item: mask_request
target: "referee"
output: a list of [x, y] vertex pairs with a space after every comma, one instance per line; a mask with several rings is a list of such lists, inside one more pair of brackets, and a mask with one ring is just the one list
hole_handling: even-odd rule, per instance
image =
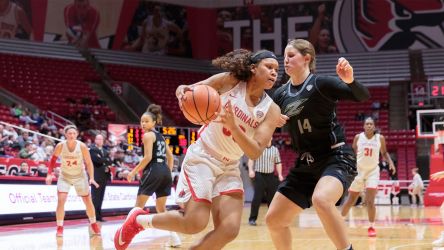
[[[253, 180], [254, 188], [254, 192], [249, 219], [249, 224], [256, 227], [256, 222], [258, 215], [259, 208], [261, 204], [264, 194], [265, 194], [268, 206], [269, 206], [276, 191], [280, 181], [283, 181], [281, 160], [279, 152], [277, 148], [271, 144], [271, 139], [260, 157], [256, 160], [248, 160], [248, 164], [249, 176]], [[278, 174], [278, 177], [274, 174], [275, 166]]]

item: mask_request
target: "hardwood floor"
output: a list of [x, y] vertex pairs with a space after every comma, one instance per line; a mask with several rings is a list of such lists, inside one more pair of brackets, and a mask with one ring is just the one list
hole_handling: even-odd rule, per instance
[[[349, 228], [349, 235], [355, 249], [372, 250], [386, 249], [391, 250], [412, 250], [441, 249], [432, 247], [431, 242], [439, 237], [440, 233], [444, 228], [441, 221], [439, 207], [429, 207], [425, 208], [405, 206], [378, 206], [376, 224], [377, 238], [367, 238], [367, 229], [368, 225], [365, 207], [353, 207], [346, 221]], [[0, 241], [2, 245], [1, 249], [27, 250], [32, 249], [114, 249], [113, 240], [114, 233], [123, 220], [124, 216], [105, 218], [109, 221], [102, 224], [102, 237], [89, 237], [86, 219], [66, 221], [65, 225], [64, 238], [55, 238], [55, 222], [37, 223], [33, 224], [13, 225], [0, 227]], [[310, 208], [301, 214], [292, 227], [293, 243], [293, 249], [321, 250], [336, 249], [324, 233], [320, 222], [314, 210]], [[265, 250], [274, 249], [263, 219], [267, 207], [261, 208], [257, 226], [248, 225], [249, 206], [245, 206], [243, 216], [241, 230], [237, 238], [225, 247], [225, 249], [236, 250], [252, 249], [257, 250]], [[165, 249], [164, 244], [168, 239], [169, 233], [164, 231], [152, 229], [141, 232], [136, 237], [128, 249], [138, 250], [143, 249]], [[183, 243], [180, 249], [187, 249], [193, 241], [201, 237], [212, 228], [211, 223], [204, 232], [194, 235], [181, 235]]]

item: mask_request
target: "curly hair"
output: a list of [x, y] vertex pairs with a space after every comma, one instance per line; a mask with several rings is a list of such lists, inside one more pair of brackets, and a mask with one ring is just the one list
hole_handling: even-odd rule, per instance
[[252, 75], [251, 68], [250, 66], [253, 64], [251, 60], [252, 52], [248, 50], [244, 49], [237, 49], [217, 58], [212, 61], [212, 65], [221, 69], [229, 72], [236, 78], [242, 81], [246, 81], [250, 79]]
[[144, 115], [148, 115], [155, 121], [157, 125], [161, 125], [162, 123], [162, 110], [160, 105], [152, 104], [150, 104], [147, 109]]

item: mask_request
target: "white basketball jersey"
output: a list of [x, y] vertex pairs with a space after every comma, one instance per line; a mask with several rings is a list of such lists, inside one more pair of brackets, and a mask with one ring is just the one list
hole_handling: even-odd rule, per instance
[[380, 139], [380, 134], [375, 134], [372, 138], [368, 139], [363, 131], [359, 135], [357, 143], [357, 164], [358, 168], [372, 169], [378, 166], [379, 162], [379, 156], [381, 144]]
[[17, 10], [17, 6], [14, 2], [9, 2], [9, 5], [5, 12], [1, 13], [0, 14], [0, 38], [4, 38], [11, 39], [15, 38], [16, 33], [18, 26], [17, 18], [16, 17]]
[[[266, 94], [257, 106], [253, 107], [249, 107], [246, 103], [245, 99], [246, 97], [246, 82], [239, 82], [236, 86], [229, 91], [221, 95], [221, 103], [223, 108], [230, 99], [236, 123], [247, 136], [251, 138], [255, 135], [255, 130], [264, 119], [273, 100]], [[204, 144], [211, 148], [211, 149], [232, 160], [237, 160], [241, 158], [244, 153], [243, 151], [234, 140], [229, 130], [223, 127], [222, 123], [212, 122], [209, 125], [203, 126], [199, 132], [200, 134], [200, 140], [203, 140]]]
[[74, 151], [70, 152], [67, 145], [67, 141], [63, 142], [62, 146], [62, 150], [60, 155], [61, 161], [61, 173], [66, 177], [76, 177], [81, 176], [84, 172], [83, 155], [80, 148], [81, 142], [77, 140], [76, 141], [76, 145]]

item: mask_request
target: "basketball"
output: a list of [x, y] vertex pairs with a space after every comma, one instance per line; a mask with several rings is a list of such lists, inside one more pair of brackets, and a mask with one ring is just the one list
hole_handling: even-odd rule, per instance
[[221, 107], [221, 103], [219, 94], [215, 89], [210, 86], [206, 85], [198, 85], [193, 87], [191, 91], [186, 91], [181, 101], [182, 103], [182, 111], [187, 120], [194, 124], [200, 125], [207, 124], [216, 118], [216, 114], [215, 113], [220, 111]]

